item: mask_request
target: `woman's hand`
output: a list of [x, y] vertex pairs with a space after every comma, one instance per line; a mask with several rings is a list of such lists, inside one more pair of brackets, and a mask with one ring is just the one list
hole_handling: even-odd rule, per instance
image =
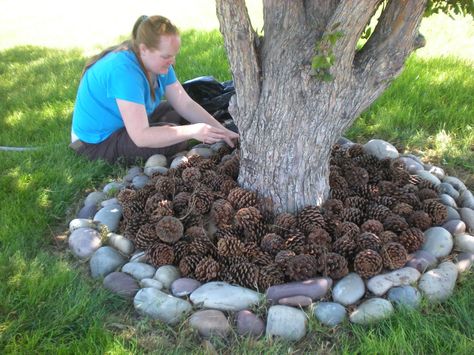
[[231, 147], [234, 147], [234, 142], [232, 141], [240, 138], [238, 134], [223, 127], [215, 127], [205, 123], [197, 123], [192, 125], [194, 132], [192, 137], [207, 144], [212, 144], [217, 142], [223, 140]]

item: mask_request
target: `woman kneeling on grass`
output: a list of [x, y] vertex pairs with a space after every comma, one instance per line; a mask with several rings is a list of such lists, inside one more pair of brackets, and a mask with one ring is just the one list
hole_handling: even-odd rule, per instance
[[[141, 157], [145, 159], [154, 154], [163, 154], [169, 156], [186, 149], [188, 139], [194, 139], [210, 144], [223, 140], [233, 148], [233, 140], [238, 139], [238, 134], [224, 127], [198, 104], [190, 98], [177, 79], [172, 65], [180, 48], [180, 39], [178, 29], [166, 18], [159, 16], [141, 16], [135, 24], [132, 33], [132, 39], [114, 47], [109, 48], [93, 58], [86, 64], [77, 94], [73, 116], [71, 135], [71, 147], [79, 154], [84, 155], [90, 159], [102, 159], [113, 162], [122, 157], [129, 162]], [[168, 102], [159, 102], [164, 95]], [[179, 125], [184, 122], [183, 118], [191, 124]]]

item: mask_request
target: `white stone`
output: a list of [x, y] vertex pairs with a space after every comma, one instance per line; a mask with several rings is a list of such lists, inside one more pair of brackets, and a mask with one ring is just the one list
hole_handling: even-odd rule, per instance
[[396, 286], [409, 285], [416, 282], [420, 278], [421, 274], [417, 269], [410, 267], [405, 267], [386, 274], [377, 275], [368, 280], [367, 284], [367, 288], [375, 295], [380, 296], [384, 294], [391, 288]]
[[458, 273], [457, 266], [451, 262], [443, 262], [438, 267], [427, 272], [421, 276], [418, 286], [429, 301], [438, 302], [446, 300], [452, 293], [454, 289]]
[[169, 168], [158, 166], [149, 166], [151, 167], [146, 167], [144, 170], [144, 174], [149, 177], [150, 177], [154, 174], [158, 173], [163, 174], [163, 175], [167, 173], [168, 169]]
[[129, 274], [135, 278], [135, 279], [140, 280], [147, 278], [152, 278], [157, 270], [151, 265], [145, 263], [135, 262], [130, 262], [122, 266], [122, 272]]
[[247, 309], [259, 303], [262, 294], [252, 290], [238, 286], [231, 285], [225, 282], [216, 281], [207, 283], [199, 287], [190, 294], [190, 299], [193, 304], [199, 307], [216, 309], [226, 311], [238, 311]]
[[465, 233], [463, 234], [459, 234], [454, 237], [456, 249], [459, 251], [466, 252], [474, 253], [474, 236], [473, 236], [469, 234]]
[[154, 288], [159, 290], [163, 289], [163, 285], [160, 281], [150, 278], [145, 278], [140, 280], [140, 286], [143, 288]]
[[77, 218], [72, 220], [71, 221], [69, 224], [69, 232], [71, 232], [71, 233], [77, 229], [82, 228], [88, 228], [95, 229], [97, 228], [97, 224], [92, 221], [93, 220], [81, 218]]
[[92, 255], [102, 245], [100, 233], [94, 229], [90, 228], [80, 228], [73, 231], [69, 237], [68, 242], [70, 248], [74, 255], [82, 259], [86, 259]]
[[434, 166], [429, 169], [429, 171], [430, 173], [435, 176], [439, 179], [443, 179], [445, 177], [445, 173], [443, 169], [439, 167], [435, 166]]
[[292, 307], [279, 305], [275, 305], [270, 307], [268, 311], [266, 330], [266, 336], [269, 337], [275, 336], [280, 337], [286, 340], [297, 341], [304, 337], [306, 333], [307, 318], [305, 313], [298, 309]]
[[453, 238], [451, 234], [445, 229], [441, 227], [432, 227], [424, 232], [425, 237], [425, 241], [423, 245], [422, 244], [422, 249], [430, 252], [434, 256], [438, 258], [444, 257], [450, 254], [452, 250], [453, 246]]
[[377, 139], [372, 139], [363, 146], [364, 152], [368, 154], [376, 156], [379, 159], [389, 158], [394, 159], [399, 157], [399, 154], [396, 148], [391, 144], [383, 140]]
[[349, 318], [351, 322], [358, 324], [367, 324], [378, 321], [382, 320], [388, 317], [393, 313], [394, 309], [391, 303], [385, 299], [379, 298], [373, 298], [364, 302], [351, 314]]
[[113, 232], [117, 231], [122, 214], [122, 206], [118, 204], [109, 205], [100, 209], [95, 215], [93, 220], [100, 223], [106, 227], [109, 232]]
[[102, 200], [106, 199], [106, 195], [104, 192], [100, 191], [93, 191], [95, 192], [91, 192], [86, 198], [84, 202], [84, 204], [85, 206], [90, 205], [98, 205]]
[[147, 159], [147, 160], [145, 164], [145, 168], [150, 167], [156, 167], [158, 166], [163, 167], [167, 167], [167, 157], [161, 154], [156, 154], [151, 156]]
[[179, 271], [177, 267], [172, 265], [165, 265], [160, 267], [156, 270], [154, 277], [154, 278], [162, 283], [164, 288], [169, 289], [173, 281], [177, 280], [181, 276]]
[[122, 253], [126, 255], [129, 255], [133, 252], [134, 248], [133, 242], [123, 236], [119, 234], [111, 233], [110, 232], [107, 236], [107, 243], [111, 246], [118, 250]]
[[333, 300], [346, 306], [350, 305], [355, 303], [362, 298], [365, 293], [365, 287], [364, 282], [358, 274], [354, 273], [351, 273], [346, 276], [337, 282], [332, 291]]
[[428, 181], [432, 183], [436, 186], [440, 185], [441, 183], [441, 181], [435, 176], [427, 171], [419, 171], [418, 170], [417, 175], [423, 179]]
[[150, 317], [154, 319], [158, 319], [168, 324], [174, 325], [186, 316], [192, 309], [191, 304], [187, 301], [167, 294], [155, 288], [142, 288], [136, 295], [134, 299], [134, 308], [141, 314]]

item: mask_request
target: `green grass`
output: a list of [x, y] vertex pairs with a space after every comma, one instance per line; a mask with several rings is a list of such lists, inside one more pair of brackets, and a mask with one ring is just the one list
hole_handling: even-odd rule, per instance
[[[67, 148], [72, 110], [79, 78], [85, 59], [81, 52], [26, 46], [0, 51], [0, 145], [41, 147], [38, 151], [0, 153], [0, 352], [10, 354], [53, 353], [206, 353], [212, 347], [221, 353], [401, 353], [412, 354], [471, 353], [473, 349], [474, 282], [471, 273], [462, 278], [453, 298], [443, 305], [424, 305], [421, 311], [400, 313], [386, 321], [370, 327], [343, 325], [334, 330], [323, 327], [312, 317], [309, 321], [309, 334], [299, 343], [239, 338], [235, 334], [225, 341], [215, 339], [205, 344], [184, 324], [174, 327], [137, 317], [130, 302], [118, 299], [103, 289], [100, 282], [89, 278], [87, 264], [82, 264], [69, 254], [64, 236], [68, 222], [78, 210], [77, 202], [89, 192], [124, 173], [124, 167], [89, 161], [77, 156]], [[474, 174], [473, 146], [474, 88], [473, 63], [453, 58], [431, 59], [412, 56], [406, 70], [372, 108], [363, 114], [348, 134], [352, 139], [363, 142], [374, 137], [386, 139], [407, 150], [421, 155], [427, 160], [439, 163], [449, 171], [465, 177]], [[220, 35], [216, 32], [187, 31], [183, 35], [183, 47], [176, 66], [181, 81], [201, 75], [212, 75], [221, 81], [231, 79]]]

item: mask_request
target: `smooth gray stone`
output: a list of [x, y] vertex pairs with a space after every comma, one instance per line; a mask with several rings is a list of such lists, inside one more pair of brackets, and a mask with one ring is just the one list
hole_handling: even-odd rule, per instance
[[474, 232], [474, 210], [469, 208], [464, 207], [460, 209], [460, 214], [461, 218], [464, 222], [466, 225], [468, 231]]
[[92, 219], [97, 211], [97, 205], [93, 204], [89, 204], [82, 207], [80, 211], [78, 213], [76, 217], [78, 219]]
[[445, 173], [445, 172], [442, 168], [435, 166], [434, 166], [429, 169], [429, 173], [430, 173], [435, 176], [439, 179], [441, 180], [442, 179], [446, 176]]
[[177, 157], [173, 159], [170, 165], [170, 168], [177, 168], [179, 165], [188, 161], [188, 158], [185, 156], [177, 156]]
[[211, 149], [215, 152], [217, 152], [223, 147], [229, 146], [223, 141], [218, 141], [220, 142], [217, 142], [211, 145], [210, 148]]
[[195, 313], [191, 316], [189, 320], [189, 324], [192, 328], [196, 329], [201, 337], [208, 338], [214, 336], [225, 338], [229, 333], [231, 329], [229, 322], [223, 312], [216, 310], [200, 310]]
[[462, 207], [469, 208], [474, 210], [474, 197], [471, 191], [467, 190], [465, 190], [460, 196], [458, 200], [459, 203], [457, 204], [460, 205]]
[[103, 277], [107, 275], [121, 267], [127, 261], [124, 257], [113, 248], [108, 246], [105, 246], [98, 249], [92, 256], [90, 262], [90, 266], [91, 274], [93, 278]]
[[105, 207], [109, 205], [120, 204], [120, 203], [116, 197], [113, 198], [104, 200], [100, 204], [101, 207]]
[[190, 298], [191, 302], [196, 306], [204, 308], [210, 308], [225, 311], [239, 311], [244, 309], [248, 309], [259, 303], [261, 296], [258, 292], [238, 286], [228, 284], [228, 283], [217, 281], [204, 284], [191, 293]]
[[134, 177], [132, 181], [132, 186], [137, 189], [141, 189], [142, 188], [149, 182], [150, 178], [146, 175], [139, 175], [135, 177]]
[[145, 164], [145, 168], [152, 167], [167, 167], [167, 157], [161, 154], [156, 154], [151, 156], [147, 159], [147, 160]]
[[435, 176], [427, 171], [418, 171], [416, 175], [420, 176], [419, 177], [432, 183], [436, 186], [439, 186], [441, 183], [441, 181]]
[[119, 204], [115, 204], [113, 205], [109, 205], [100, 209], [94, 217], [94, 221], [98, 222], [106, 226], [109, 232], [113, 232], [117, 231], [122, 214], [122, 206]]
[[126, 255], [130, 255], [134, 250], [134, 247], [133, 242], [123, 236], [119, 234], [111, 233], [110, 232], [107, 236], [107, 243], [122, 253]]
[[379, 159], [383, 159], [388, 158], [394, 159], [399, 157], [399, 154], [396, 148], [391, 144], [383, 140], [377, 139], [372, 139], [363, 146], [363, 149], [365, 153], [375, 156]]
[[406, 267], [384, 274], [377, 275], [371, 278], [367, 282], [367, 287], [374, 295], [381, 296], [387, 292], [391, 287], [412, 284], [416, 282], [420, 278], [421, 274], [416, 268], [409, 267]]
[[351, 314], [349, 318], [351, 322], [358, 324], [367, 324], [379, 321], [388, 318], [392, 314], [394, 310], [392, 304], [388, 301], [384, 299], [380, 298], [373, 298], [364, 302]]
[[140, 280], [147, 278], [152, 278], [154, 275], [156, 271], [155, 267], [145, 263], [133, 262], [129, 262], [122, 266], [122, 272], [129, 274], [135, 278], [135, 279]]
[[161, 282], [157, 280], [150, 278], [143, 278], [145, 279], [141, 279], [139, 283], [142, 288], [154, 288], [160, 290], [164, 289], [163, 288], [163, 286]]
[[438, 192], [441, 194], [446, 194], [453, 198], [455, 200], [457, 200], [458, 199], [460, 195], [458, 191], [450, 184], [445, 182], [442, 182], [438, 187]]
[[423, 161], [417, 156], [413, 154], [409, 153], [401, 155], [404, 157], [407, 157], [412, 159], [418, 163], [419, 164], [423, 166]]
[[443, 194], [439, 195], [439, 196], [441, 204], [442, 202], [445, 206], [449, 206], [453, 208], [457, 208], [457, 204], [454, 198], [451, 196], [447, 194]]
[[453, 235], [460, 234], [462, 234], [466, 232], [466, 225], [463, 221], [459, 220], [451, 220], [446, 222], [441, 226], [444, 228]]
[[332, 302], [319, 302], [314, 309], [314, 314], [321, 323], [330, 327], [334, 327], [343, 322], [347, 318], [347, 313], [344, 307], [338, 303]]
[[442, 262], [438, 268], [430, 270], [421, 276], [418, 286], [428, 300], [432, 302], [441, 302], [447, 299], [452, 293], [454, 289], [458, 273], [456, 265], [451, 262]]
[[138, 251], [132, 255], [130, 259], [130, 262], [147, 262], [147, 258], [144, 251]]
[[474, 262], [474, 253], [462, 253], [457, 256], [456, 260], [456, 264], [455, 264], [457, 268], [459, 273], [462, 273], [468, 271], [472, 266]]
[[269, 337], [275, 336], [280, 337], [286, 340], [297, 341], [304, 337], [306, 333], [307, 318], [305, 313], [298, 309], [291, 307], [279, 305], [274, 305], [269, 308], [268, 312], [266, 330], [266, 336]]
[[465, 252], [474, 253], [474, 236], [473, 236], [469, 234], [465, 233], [463, 234], [459, 234], [454, 237], [455, 246], [456, 250], [463, 252]]
[[203, 143], [200, 143], [195, 145], [191, 148], [203, 148], [210, 149], [211, 147], [211, 145]]
[[188, 314], [192, 311], [192, 306], [188, 301], [175, 297], [154, 288], [142, 288], [136, 295], [134, 299], [134, 306], [138, 313], [150, 317], [154, 319], [158, 319], [168, 324], [174, 325], [179, 322]]
[[416, 308], [420, 305], [421, 299], [421, 295], [419, 291], [415, 288], [406, 284], [405, 286], [395, 287], [389, 290], [388, 295], [388, 300], [398, 306], [402, 306], [410, 308]]
[[188, 278], [179, 278], [172, 282], [171, 287], [171, 291], [174, 296], [180, 297], [189, 295], [200, 286], [201, 286], [201, 282], [198, 281], [194, 279]]
[[453, 238], [451, 234], [445, 229], [441, 227], [431, 227], [424, 232], [425, 237], [425, 241], [422, 246], [423, 250], [427, 251], [437, 258], [441, 258], [446, 256], [450, 254], [452, 250], [453, 246]]
[[129, 275], [122, 272], [112, 272], [105, 277], [103, 281], [103, 286], [107, 289], [120, 296], [127, 298], [133, 298], [138, 291], [139, 290], [139, 286], [137, 282], [134, 278]]
[[73, 231], [69, 237], [68, 240], [69, 247], [75, 256], [81, 259], [85, 259], [91, 256], [102, 245], [100, 233], [96, 230], [91, 228], [80, 228]]
[[404, 162], [405, 167], [410, 174], [414, 174], [419, 171], [422, 170], [424, 170], [423, 165], [419, 163], [415, 160], [410, 157], [403, 156], [399, 158]]
[[443, 180], [443, 181], [452, 185], [457, 191], [461, 193], [467, 189], [465, 185], [461, 180], [456, 177], [448, 176], [446, 176]]
[[204, 158], [211, 158], [215, 153], [212, 149], [208, 148], [192, 148], [187, 154], [187, 156], [188, 158], [192, 156], [193, 155], [198, 155]]
[[263, 320], [249, 310], [242, 310], [237, 313], [236, 317], [237, 333], [240, 335], [259, 337], [264, 334], [265, 328], [265, 324]]
[[316, 300], [326, 295], [332, 285], [332, 280], [329, 278], [325, 278], [314, 278], [303, 281], [298, 281], [269, 287], [266, 292], [266, 298], [275, 305], [281, 298], [301, 295], [310, 297], [312, 300]]
[[82, 228], [86, 228], [97, 229], [97, 224], [95, 223], [90, 219], [77, 218], [72, 220], [71, 220], [69, 224], [69, 230], [71, 233], [78, 229]]
[[84, 204], [85, 206], [90, 205], [97, 205], [106, 198], [106, 194], [104, 192], [100, 191], [93, 191], [95, 192], [91, 192], [86, 198], [84, 202]]
[[114, 195], [120, 191], [121, 190], [125, 188], [125, 184], [122, 182], [118, 182], [114, 181], [109, 183], [104, 186], [103, 191], [106, 195], [114, 194]]
[[341, 145], [353, 143], [352, 141], [345, 137], [342, 136], [338, 139], [337, 144]]
[[446, 221], [454, 220], [458, 220], [462, 218], [461, 217], [457, 210], [452, 207], [448, 206], [446, 206], [447, 212], [447, 217]]
[[423, 273], [427, 270], [431, 269], [437, 266], [437, 258], [430, 253], [430, 252], [423, 250], [419, 250], [414, 254], [413, 254], [407, 263], [406, 266], [415, 268], [416, 269], [421, 273]]
[[158, 173], [163, 175], [167, 173], [168, 169], [168, 168], [160, 166], [149, 166], [151, 167], [146, 167], [144, 170], [144, 174], [147, 176], [151, 177], [154, 174]]
[[347, 306], [355, 303], [363, 297], [365, 293], [365, 285], [363, 280], [358, 274], [354, 273], [349, 273], [349, 274], [337, 282], [334, 287], [332, 291], [333, 300], [343, 305]]
[[142, 168], [137, 166], [133, 166], [135, 167], [132, 167], [128, 170], [126, 175], [124, 176], [123, 180], [127, 182], [132, 182], [133, 179], [137, 176], [141, 174], [142, 174]]
[[312, 304], [312, 300], [310, 297], [306, 296], [290, 296], [292, 297], [287, 297], [279, 299], [278, 303], [281, 305], [285, 305], [295, 307], [306, 307]]
[[179, 270], [176, 266], [170, 265], [166, 265], [159, 267], [156, 271], [154, 278], [162, 283], [164, 288], [169, 289], [172, 283], [181, 276]]

